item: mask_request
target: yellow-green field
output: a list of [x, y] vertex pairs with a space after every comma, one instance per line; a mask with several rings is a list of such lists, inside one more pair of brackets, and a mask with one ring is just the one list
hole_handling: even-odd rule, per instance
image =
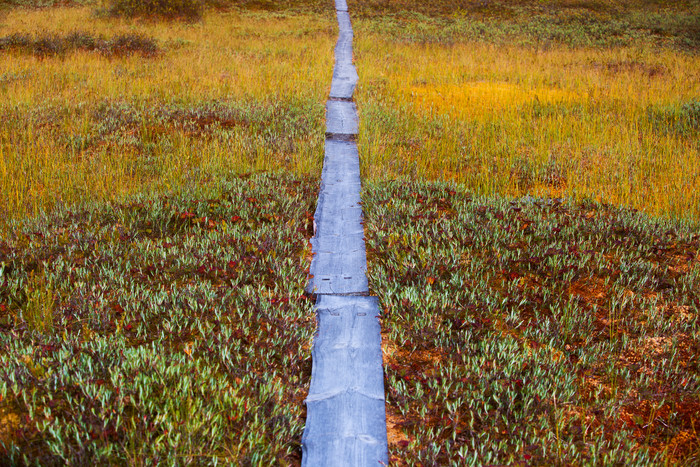
[[[382, 20], [390, 25], [379, 28], [375, 18], [358, 22], [356, 54], [361, 80], [357, 101], [361, 114], [360, 148], [365, 176], [382, 179], [401, 177], [458, 181], [478, 193], [585, 198], [627, 206], [653, 214], [698, 222], [700, 215], [700, 60], [697, 50], [688, 51], [660, 43], [633, 41], [627, 44], [597, 47], [550, 43], [539, 45], [526, 44], [520, 32], [511, 41], [468, 38], [455, 37], [429, 42], [405, 32], [417, 27], [415, 17]], [[484, 37], [495, 26], [486, 23]]]
[[277, 170], [316, 175], [320, 173], [324, 100], [328, 92], [334, 39], [334, 19], [331, 15], [209, 10], [201, 22], [190, 23], [95, 17], [92, 8], [11, 9], [0, 16], [0, 37], [21, 33], [36, 37], [63, 37], [75, 31], [108, 38], [132, 33], [154, 40], [159, 50], [154, 57], [135, 55], [111, 57], [94, 51], [69, 51], [58, 55], [42, 56], [13, 48], [0, 53], [0, 216], [14, 221], [61, 203], [117, 199], [134, 193], [159, 192], [222, 173]]
[[[360, 81], [356, 91], [370, 289], [381, 303], [390, 456], [394, 465], [697, 465], [700, 458], [700, 234], [700, 0], [349, 0]], [[311, 297], [304, 294], [324, 140], [324, 104], [329, 93], [337, 28], [332, 0], [168, 0], [161, 14], [143, 14], [155, 0], [0, 0], [0, 465], [120, 465], [181, 464], [299, 465], [315, 323]]]

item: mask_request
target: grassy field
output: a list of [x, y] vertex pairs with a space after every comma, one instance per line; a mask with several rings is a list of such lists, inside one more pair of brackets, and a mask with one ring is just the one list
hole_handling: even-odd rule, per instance
[[[696, 464], [699, 458], [700, 240], [700, 2], [652, 0], [471, 1], [350, 0], [360, 84], [357, 91], [370, 283], [382, 303], [389, 436], [392, 462], [399, 465], [591, 465]], [[96, 1], [0, 0], [0, 463], [56, 465], [101, 463], [298, 464], [314, 322], [311, 301], [302, 294], [309, 263], [308, 245], [322, 159], [324, 104], [329, 90], [336, 30], [332, 1], [211, 0], [184, 21], [152, 16], [118, 17]]]
[[382, 303], [389, 435], [392, 460], [397, 465], [696, 465], [700, 455], [700, 366], [698, 227], [700, 223], [700, 63], [700, 2], [581, 1], [437, 2], [358, 0], [349, 5], [355, 15], [361, 131], [359, 140], [364, 178], [371, 180], [364, 192], [370, 285]]
[[322, 158], [324, 104], [330, 83], [335, 30], [332, 10], [298, 2], [282, 6], [262, 2], [207, 9], [199, 21], [165, 21], [158, 17], [119, 18], [97, 11], [95, 2], [53, 4], [21, 1], [0, 3], [0, 319], [0, 464], [195, 464], [240, 463], [251, 465], [298, 464], [310, 370], [310, 347], [315, 324], [311, 301], [303, 295], [310, 254], [308, 246]]
[[[95, 17], [93, 6], [43, 9], [11, 9], [0, 13], [0, 56], [0, 213], [4, 224], [61, 204], [66, 205], [87, 200], [118, 200], [135, 193], [160, 193], [226, 173], [278, 169], [299, 174], [319, 175], [322, 155], [324, 104], [328, 90], [335, 31], [332, 15], [297, 12], [266, 12], [243, 10], [209, 11], [199, 23]], [[119, 39], [134, 49], [135, 53], [119, 53]], [[107, 43], [90, 50], [90, 41]]]
[[[593, 199], [640, 209], [651, 214], [698, 222], [700, 215], [700, 86], [700, 2], [577, 2], [443, 2], [447, 5], [462, 5], [464, 10], [440, 9], [441, 2], [379, 1], [352, 3], [350, 8], [358, 10], [356, 51], [361, 81], [357, 100], [361, 115], [360, 150], [364, 176], [375, 179], [420, 177], [433, 180], [454, 180], [481, 194], [521, 195], [526, 194]], [[377, 8], [385, 14], [379, 17], [368, 14]]]

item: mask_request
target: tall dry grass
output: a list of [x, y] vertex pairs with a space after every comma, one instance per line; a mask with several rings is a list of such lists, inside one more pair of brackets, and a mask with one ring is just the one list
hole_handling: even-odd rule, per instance
[[420, 177], [430, 179], [460, 181], [479, 193], [589, 198], [639, 209], [657, 215], [700, 221], [700, 60], [700, 56], [668, 48], [622, 47], [587, 48], [558, 45], [544, 48], [466, 41], [448, 44], [423, 44], [390, 40], [369, 32], [358, 37], [356, 49], [361, 83], [357, 98], [361, 116], [360, 150], [364, 175], [370, 178]]
[[137, 34], [156, 41], [159, 51], [153, 58], [139, 55], [111, 57], [92, 51], [71, 51], [49, 57], [12, 49], [0, 53], [0, 213], [7, 222], [62, 204], [114, 199], [138, 192], [159, 191], [182, 186], [219, 174], [266, 170], [282, 170], [302, 174], [321, 172], [323, 108], [332, 69], [332, 49], [335, 38], [333, 17], [322, 14], [279, 13], [271, 14], [237, 11], [208, 11], [201, 22], [192, 24], [94, 17], [92, 8], [54, 8], [41, 10], [16, 9], [7, 11], [0, 27], [0, 37], [18, 34], [51, 39], [78, 31], [97, 37]]

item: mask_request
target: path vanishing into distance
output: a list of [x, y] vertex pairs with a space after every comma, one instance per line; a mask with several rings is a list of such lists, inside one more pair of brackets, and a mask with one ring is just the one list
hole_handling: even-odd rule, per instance
[[359, 77], [352, 61], [352, 28], [345, 0], [335, 0], [339, 30], [330, 95], [326, 107], [326, 140], [320, 192], [314, 219], [314, 236], [311, 241], [313, 254], [310, 270], [309, 292], [315, 294], [318, 329], [312, 352], [312, 374], [309, 393], [306, 400], [307, 410], [306, 426], [302, 438], [302, 466], [375, 466], [388, 464], [388, 449], [378, 299], [369, 296], [366, 257], [360, 193], [361, 189], [359, 157], [356, 139], [358, 132], [358, 115], [352, 96]]

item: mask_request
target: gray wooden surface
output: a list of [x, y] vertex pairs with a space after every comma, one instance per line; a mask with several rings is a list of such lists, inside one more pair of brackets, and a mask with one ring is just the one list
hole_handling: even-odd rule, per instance
[[318, 335], [314, 342], [312, 380], [307, 400], [307, 422], [302, 440], [303, 466], [378, 466], [388, 464], [388, 458], [381, 345], [380, 338], [379, 311], [376, 297], [320, 296], [316, 304], [318, 317]]
[[357, 110], [354, 102], [338, 101], [328, 101], [326, 105], [326, 133], [329, 135], [347, 136], [352, 135], [357, 135], [359, 123], [358, 119]]
[[317, 295], [316, 308], [318, 328], [312, 352], [312, 377], [308, 396], [306, 425], [302, 439], [302, 465], [306, 467], [326, 466], [379, 466], [388, 464], [388, 447], [386, 426], [379, 310], [376, 297], [368, 297], [366, 253], [362, 217], [359, 155], [355, 139], [359, 126], [357, 110], [352, 99], [358, 77], [352, 58], [352, 29], [345, 0], [335, 0], [340, 32], [335, 51], [336, 57], [330, 94], [326, 109], [327, 136], [320, 192], [314, 219], [314, 235], [311, 241], [313, 254], [308, 290]]
[[358, 75], [355, 67], [352, 61], [352, 46], [353, 34], [349, 14], [345, 11], [338, 11], [338, 18], [339, 28], [340, 32], [335, 49], [335, 63], [331, 85], [330, 98], [348, 100], [352, 99], [355, 87], [358, 80]]
[[363, 234], [350, 235], [315, 237], [311, 239], [312, 247], [314, 254], [311, 265], [313, 286], [311, 292], [319, 295], [324, 294], [366, 294], [368, 290], [368, 284], [366, 276], [366, 255]]

